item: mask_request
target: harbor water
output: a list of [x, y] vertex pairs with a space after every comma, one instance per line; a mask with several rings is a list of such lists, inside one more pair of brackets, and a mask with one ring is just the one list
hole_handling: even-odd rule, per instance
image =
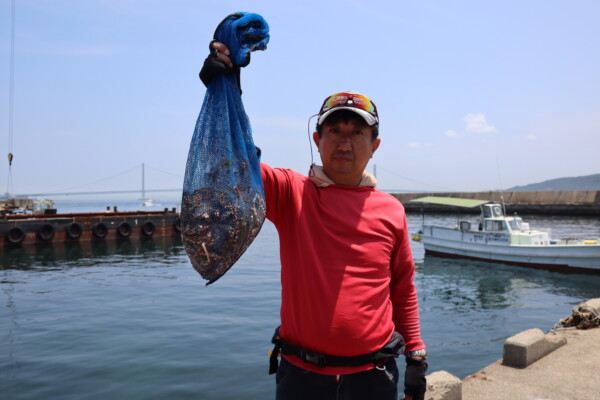
[[[89, 243], [59, 249], [54, 246], [10, 249], [0, 256], [0, 399], [176, 399], [274, 399], [274, 377], [267, 374], [271, 335], [278, 322], [279, 302], [279, 260], [277, 232], [267, 221], [252, 246], [223, 278], [207, 288], [192, 267], [178, 238], [158, 238]], [[569, 315], [575, 305], [587, 299], [600, 297], [600, 276], [553, 272], [506, 265], [425, 256], [421, 243], [411, 242], [418, 271], [415, 279], [419, 295], [423, 337], [429, 348], [430, 372], [444, 370], [462, 378], [501, 358], [503, 341], [508, 337], [530, 328], [550, 329], [560, 319]], [[600, 222], [597, 218], [522, 216], [533, 227], [553, 228], [553, 237], [600, 237]], [[97, 203], [72, 202], [57, 203], [60, 212], [100, 211], [115, 206], [124, 211], [139, 209], [138, 204], [123, 202]], [[456, 217], [449, 215], [426, 216], [427, 222], [451, 225], [456, 223]], [[409, 214], [409, 229], [414, 234], [421, 228], [422, 216]], [[175, 207], [177, 202], [166, 202], [155, 209]]]

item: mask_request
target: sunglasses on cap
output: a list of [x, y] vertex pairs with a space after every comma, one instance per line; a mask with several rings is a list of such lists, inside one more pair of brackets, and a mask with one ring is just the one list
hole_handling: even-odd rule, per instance
[[356, 92], [348, 91], [334, 94], [325, 99], [319, 113], [318, 125], [321, 125], [324, 120], [333, 112], [339, 109], [346, 109], [357, 113], [371, 126], [379, 123], [377, 109], [374, 103], [367, 97]]

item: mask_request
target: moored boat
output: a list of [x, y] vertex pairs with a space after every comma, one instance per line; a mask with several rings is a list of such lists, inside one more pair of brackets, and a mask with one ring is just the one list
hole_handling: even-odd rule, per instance
[[47, 243], [114, 239], [174, 235], [179, 235], [181, 231], [179, 213], [173, 208], [172, 210], [164, 209], [164, 211], [131, 211], [125, 212], [113, 211], [86, 213], [42, 214], [17, 215], [11, 214], [5, 214], [0, 217], [0, 248], [39, 243]]
[[446, 257], [464, 258], [512, 264], [532, 267], [559, 270], [600, 273], [600, 242], [599, 238], [552, 239], [549, 230], [533, 229], [519, 216], [506, 216], [502, 204], [480, 200], [462, 199], [431, 196], [413, 200], [415, 202], [449, 205], [460, 207], [481, 207], [481, 212], [478, 222], [473, 226], [470, 221], [460, 219], [455, 227], [443, 227], [423, 224], [421, 231], [412, 239], [422, 241], [426, 253]]

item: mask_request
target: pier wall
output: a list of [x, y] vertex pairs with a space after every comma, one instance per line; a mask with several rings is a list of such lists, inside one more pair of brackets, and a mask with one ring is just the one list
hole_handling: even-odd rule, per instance
[[[559, 327], [545, 334], [538, 328], [525, 331], [508, 338], [504, 343], [503, 358], [466, 377], [462, 380], [446, 371], [436, 371], [427, 376], [427, 391], [424, 400], [515, 400], [526, 399], [583, 400], [600, 399], [597, 382], [600, 375], [600, 327], [589, 324], [587, 329], [563, 328]], [[595, 321], [600, 310], [600, 297], [582, 303], [589, 315], [589, 322]]]
[[448, 197], [495, 201], [500, 202], [503, 198], [507, 214], [517, 212], [523, 214], [573, 215], [600, 216], [600, 191], [593, 190], [591, 191], [536, 191], [524, 192], [520, 191], [504, 192], [457, 192], [435, 193], [392, 193], [404, 206], [407, 212], [423, 212], [480, 213], [479, 208], [466, 208], [411, 202], [411, 200], [428, 196]]

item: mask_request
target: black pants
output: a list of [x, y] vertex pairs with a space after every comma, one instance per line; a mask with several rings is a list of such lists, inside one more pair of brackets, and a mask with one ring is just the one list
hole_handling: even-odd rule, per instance
[[276, 400], [398, 400], [397, 384], [398, 380], [398, 371], [395, 359], [391, 358], [381, 367], [354, 374], [342, 375], [338, 378], [334, 375], [326, 375], [310, 372], [295, 366], [282, 358], [276, 374]]

